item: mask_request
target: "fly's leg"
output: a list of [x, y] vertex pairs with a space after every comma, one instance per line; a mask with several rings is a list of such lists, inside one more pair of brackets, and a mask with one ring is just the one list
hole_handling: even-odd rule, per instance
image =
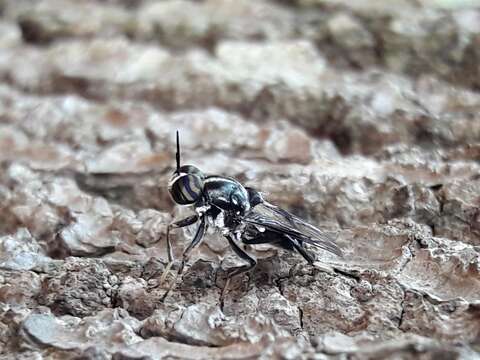
[[221, 294], [220, 301], [220, 306], [222, 310], [224, 303], [224, 298], [228, 289], [231, 279], [235, 276], [246, 272], [252, 269], [256, 266], [257, 262], [243, 250], [237, 245], [230, 235], [225, 235], [231, 247], [236, 254], [238, 256], [242, 259], [248, 262], [248, 265], [243, 266], [231, 269], [227, 273], [227, 278], [223, 289]]
[[[307, 251], [303, 246], [304, 245], [290, 236], [286, 235], [286, 236], [291, 242], [296, 251], [298, 251], [307, 262], [312, 266], [324, 272], [331, 274], [334, 272], [344, 274], [342, 271], [335, 268], [329, 267], [331, 266], [321, 264], [315, 261], [314, 257], [309, 253]], [[290, 277], [294, 273], [296, 268], [297, 264], [292, 267], [290, 271]]]
[[300, 243], [296, 240], [291, 238], [289, 235], [285, 235], [291, 242], [296, 251], [300, 253], [303, 258], [311, 265], [313, 265], [315, 261], [315, 260], [312, 255], [305, 250], [301, 243]]
[[203, 219], [202, 217], [200, 225], [194, 238], [187, 248], [185, 250], [182, 256], [182, 262], [180, 267], [178, 271], [178, 275], [182, 275], [185, 265], [188, 261], [191, 253], [194, 248], [199, 245], [203, 238], [206, 230], [207, 229], [207, 225], [204, 217]]
[[192, 241], [189, 245], [184, 252], [182, 256], [182, 262], [180, 267], [178, 271], [167, 290], [161, 299], [162, 303], [166, 298], [173, 289], [176, 283], [177, 278], [183, 273], [183, 270], [186, 263], [187, 262], [191, 252], [195, 246], [199, 245], [204, 237], [205, 232], [206, 228], [206, 224], [205, 217], [202, 217], [201, 221], [198, 227], [195, 235]]
[[[308, 253], [302, 245], [298, 241], [287, 235], [285, 235], [290, 241], [293, 246], [294, 249], [312, 266], [314, 266], [314, 261], [315, 261], [311, 254]], [[297, 263], [292, 266], [292, 267], [289, 272], [289, 276], [292, 277], [296, 272], [297, 266], [301, 263]]]
[[173, 255], [171, 243], [170, 238], [170, 230], [185, 227], [193, 224], [198, 221], [198, 215], [193, 215], [186, 218], [176, 222], [170, 223], [167, 228], [166, 239], [167, 245], [167, 249], [168, 263], [160, 279], [160, 283], [163, 283], [173, 264]]

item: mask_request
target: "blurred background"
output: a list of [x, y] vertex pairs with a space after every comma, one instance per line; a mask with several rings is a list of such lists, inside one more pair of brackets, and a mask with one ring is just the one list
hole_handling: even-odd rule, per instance
[[[366, 275], [365, 282], [379, 289], [372, 306], [363, 286], [346, 300], [340, 291], [314, 289], [302, 298], [302, 290], [281, 291], [267, 296], [252, 291], [248, 296], [298, 301], [288, 318], [275, 318], [273, 309], [285, 310], [278, 302], [236, 309], [240, 315], [263, 313], [273, 317], [291, 335], [318, 336], [328, 330], [363, 339], [390, 339], [404, 332], [442, 341], [464, 341], [467, 354], [470, 345], [479, 342], [478, 305], [480, 298], [478, 254], [480, 235], [480, 1], [472, 0], [167, 0], [163, 1], [135, 0], [0, 0], [0, 237], [2, 266], [21, 272], [6, 275], [6, 285], [33, 284], [0, 296], [0, 300], [26, 308], [18, 323], [40, 305], [49, 307], [55, 315], [93, 316], [105, 308], [121, 307], [137, 318], [148, 318], [158, 305], [159, 294], [147, 291], [147, 281], [154, 278], [165, 261], [165, 233], [168, 222], [189, 212], [173, 206], [165, 186], [174, 167], [175, 131], [180, 130], [183, 163], [195, 164], [207, 173], [231, 176], [262, 191], [267, 199], [324, 228], [339, 232], [338, 243], [345, 249], [346, 259], [323, 258]], [[123, 263], [108, 266], [107, 278], [122, 269], [113, 295], [78, 302], [67, 290], [83, 282], [88, 294], [97, 288], [88, 276], [80, 281], [76, 275], [67, 288], [53, 280], [61, 274], [98, 268], [98, 260]], [[225, 242], [212, 236], [191, 260], [220, 261], [228, 252]], [[178, 304], [215, 303], [215, 286], [206, 284], [207, 290], [193, 294], [190, 286], [174, 295]], [[347, 315], [336, 309], [319, 313], [319, 306], [308, 305], [311, 298], [326, 296], [340, 307], [356, 307]], [[51, 260], [60, 267], [46, 277], [30, 271]], [[179, 256], [188, 239], [181, 231], [176, 237], [175, 254]], [[321, 282], [335, 288], [338, 278], [322, 278]], [[343, 279], [346, 288], [357, 289], [351, 279]], [[446, 307], [460, 309], [450, 318]], [[418, 292], [437, 300], [428, 303]], [[285, 266], [300, 260], [284, 258]], [[449, 300], [462, 297], [462, 306]]]
[[[480, 98], [480, 12], [475, 1], [293, 1], [9, 1], [0, 1], [0, 80], [0, 148], [6, 174], [13, 163], [24, 166], [36, 173], [75, 173], [79, 185], [135, 210], [150, 208], [165, 211], [173, 209], [165, 185], [173, 166], [175, 129], [180, 131], [184, 162], [198, 164], [205, 172], [231, 175], [269, 194], [271, 199], [310, 218], [345, 227], [410, 215], [430, 225], [437, 221], [427, 210], [420, 213], [411, 208], [411, 200], [447, 181], [464, 181], [460, 187], [470, 186], [478, 171], [480, 128], [479, 114]], [[435, 223], [435, 232], [478, 244], [480, 237], [470, 218], [454, 224]]]

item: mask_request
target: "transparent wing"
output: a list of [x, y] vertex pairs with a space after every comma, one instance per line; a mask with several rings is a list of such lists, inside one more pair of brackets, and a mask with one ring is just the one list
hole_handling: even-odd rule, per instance
[[277, 232], [286, 234], [296, 239], [330, 252], [342, 258], [342, 250], [335, 244], [333, 236], [326, 232], [321, 230], [306, 222], [285, 210], [269, 203], [265, 202], [257, 205], [245, 214], [243, 221]]

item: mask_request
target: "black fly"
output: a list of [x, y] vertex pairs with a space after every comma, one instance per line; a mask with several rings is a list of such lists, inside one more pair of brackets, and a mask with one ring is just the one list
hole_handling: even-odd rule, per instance
[[[309, 263], [313, 265], [315, 259], [305, 248], [305, 243], [330, 252], [341, 257], [342, 251], [327, 234], [283, 209], [271, 204], [264, 200], [261, 194], [253, 188], [245, 187], [233, 178], [214, 175], [206, 175], [193, 165], [180, 165], [180, 154], [179, 135], [177, 130], [176, 169], [169, 182], [168, 189], [171, 196], [177, 204], [193, 206], [195, 214], [184, 219], [170, 224], [167, 229], [167, 243], [169, 263], [162, 279], [169, 270], [173, 262], [173, 257], [169, 234], [171, 229], [185, 227], [199, 222], [194, 238], [184, 252], [182, 260], [177, 276], [181, 275], [192, 250], [200, 244], [206, 232], [207, 227], [212, 226], [224, 236], [235, 253], [248, 264], [243, 266], [230, 269], [227, 274], [227, 279], [220, 299], [221, 305], [232, 277], [250, 270], [256, 266], [256, 260], [240, 247], [239, 243], [251, 245], [258, 244], [271, 244], [287, 250], [296, 251]], [[175, 279], [162, 298], [165, 299], [175, 284]]]

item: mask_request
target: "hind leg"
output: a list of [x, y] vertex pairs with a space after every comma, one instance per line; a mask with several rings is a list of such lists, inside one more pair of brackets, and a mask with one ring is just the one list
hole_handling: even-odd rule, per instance
[[[292, 245], [297, 252], [301, 254], [304, 259], [312, 266], [324, 272], [332, 274], [332, 273], [336, 272], [341, 273], [341, 271], [331, 267], [327, 265], [322, 264], [318, 262], [315, 262], [315, 258], [304, 248], [302, 243], [301, 242], [294, 239], [287, 235], [292, 244]], [[290, 271], [290, 277], [295, 272], [296, 266], [299, 264], [295, 264]]]
[[[304, 248], [302, 243], [291, 237], [287, 235], [286, 236], [294, 249], [312, 266], [323, 271], [328, 273], [332, 273], [334, 270], [327, 266], [320, 265], [319, 262], [315, 263], [315, 258]], [[289, 274], [291, 277], [296, 272], [296, 268], [301, 264], [297, 263], [290, 269]]]
[[293, 240], [290, 236], [286, 235], [286, 236], [291, 242], [295, 250], [299, 253], [300, 253], [303, 258], [311, 265], [313, 265], [315, 261], [314, 257], [302, 246], [304, 245], [300, 243], [294, 239]]

